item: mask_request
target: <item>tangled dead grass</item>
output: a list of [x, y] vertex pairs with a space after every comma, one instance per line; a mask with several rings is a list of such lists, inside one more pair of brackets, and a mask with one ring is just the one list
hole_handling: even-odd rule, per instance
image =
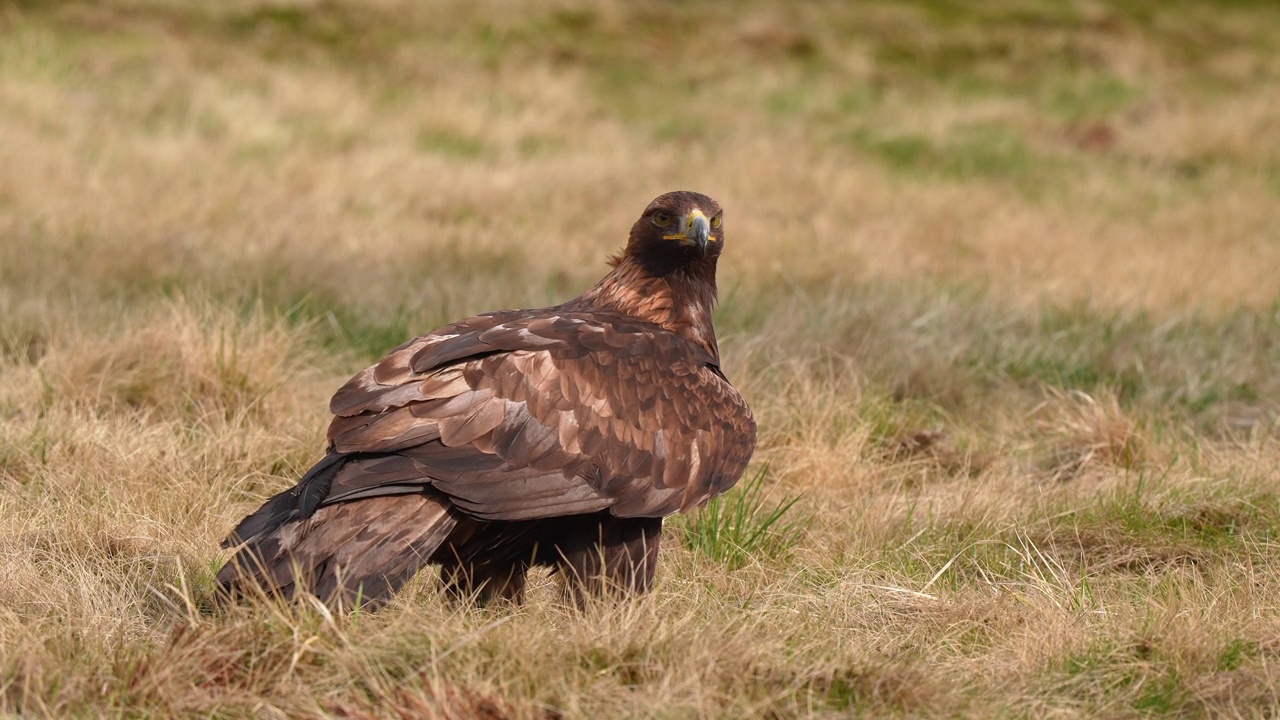
[[1146, 464], [1147, 443], [1121, 408], [1117, 399], [1109, 394], [1097, 399], [1082, 391], [1066, 391], [1050, 388], [1045, 402], [1034, 410], [1038, 434], [1048, 445], [1044, 464], [1052, 480], [1073, 479], [1092, 467], [1103, 467], [1103, 472], [1139, 469]]

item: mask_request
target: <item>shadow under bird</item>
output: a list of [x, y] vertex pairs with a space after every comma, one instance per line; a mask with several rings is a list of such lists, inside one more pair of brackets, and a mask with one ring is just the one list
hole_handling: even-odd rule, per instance
[[240, 522], [223, 544], [236, 550], [216, 578], [227, 598], [257, 591], [288, 597], [305, 590], [331, 605], [381, 605], [425, 564], [440, 564], [443, 587], [461, 599], [522, 601], [527, 570], [548, 565], [561, 576], [566, 595], [582, 605], [592, 594], [646, 592], [654, 579], [663, 516], [701, 506], [739, 481], [754, 449], [757, 431], [750, 409], [722, 371], [711, 317], [716, 298], [715, 270], [724, 245], [723, 211], [713, 199], [696, 192], [671, 192], [655, 199], [632, 226], [628, 242], [606, 276], [576, 299], [554, 307], [481, 313], [405, 343], [346, 383], [332, 399], [327, 453], [294, 487], [275, 496]]

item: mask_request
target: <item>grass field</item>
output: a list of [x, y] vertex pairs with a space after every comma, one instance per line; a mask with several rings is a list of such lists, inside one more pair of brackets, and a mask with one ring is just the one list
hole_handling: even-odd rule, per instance
[[[1274, 717], [1280, 709], [1280, 9], [1269, 2], [1090, 1], [733, 2], [286, 0], [0, 0], [0, 714], [37, 717], [1054, 717]], [[406, 338], [472, 312], [560, 303], [591, 284], [651, 197], [681, 187], [711, 194], [728, 209], [718, 326], [727, 373], [754, 407], [762, 435], [749, 475], [761, 483], [702, 516], [669, 521], [657, 590], [641, 601], [571, 611], [543, 577], [523, 609], [457, 610], [442, 602], [428, 571], [382, 613], [347, 616], [262, 602], [219, 613], [211, 610], [219, 540], [246, 511], [292, 482], [321, 455], [328, 396], [351, 374]]]

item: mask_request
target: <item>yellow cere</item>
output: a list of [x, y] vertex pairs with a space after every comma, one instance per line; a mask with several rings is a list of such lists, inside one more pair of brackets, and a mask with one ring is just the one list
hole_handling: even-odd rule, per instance
[[700, 209], [694, 208], [686, 218], [684, 224], [686, 230], [679, 233], [662, 235], [664, 240], [684, 240], [688, 239], [687, 228], [693, 224], [693, 220], [698, 217], [706, 218], [705, 214]]

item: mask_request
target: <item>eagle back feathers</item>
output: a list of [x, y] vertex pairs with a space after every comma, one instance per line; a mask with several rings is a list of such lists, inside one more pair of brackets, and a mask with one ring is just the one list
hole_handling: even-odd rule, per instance
[[616, 313], [569, 312], [553, 309], [477, 316], [409, 342], [351, 380], [333, 398], [330, 450], [342, 454], [388, 453], [380, 462], [346, 465], [334, 479], [329, 502], [350, 499], [391, 486], [410, 492], [425, 482], [452, 497], [461, 509], [484, 519], [524, 519], [611, 509], [618, 516], [657, 516], [698, 505], [727, 488], [742, 474], [754, 443], [755, 425], [744, 402], [718, 371], [715, 357], [702, 347], [661, 327]]

